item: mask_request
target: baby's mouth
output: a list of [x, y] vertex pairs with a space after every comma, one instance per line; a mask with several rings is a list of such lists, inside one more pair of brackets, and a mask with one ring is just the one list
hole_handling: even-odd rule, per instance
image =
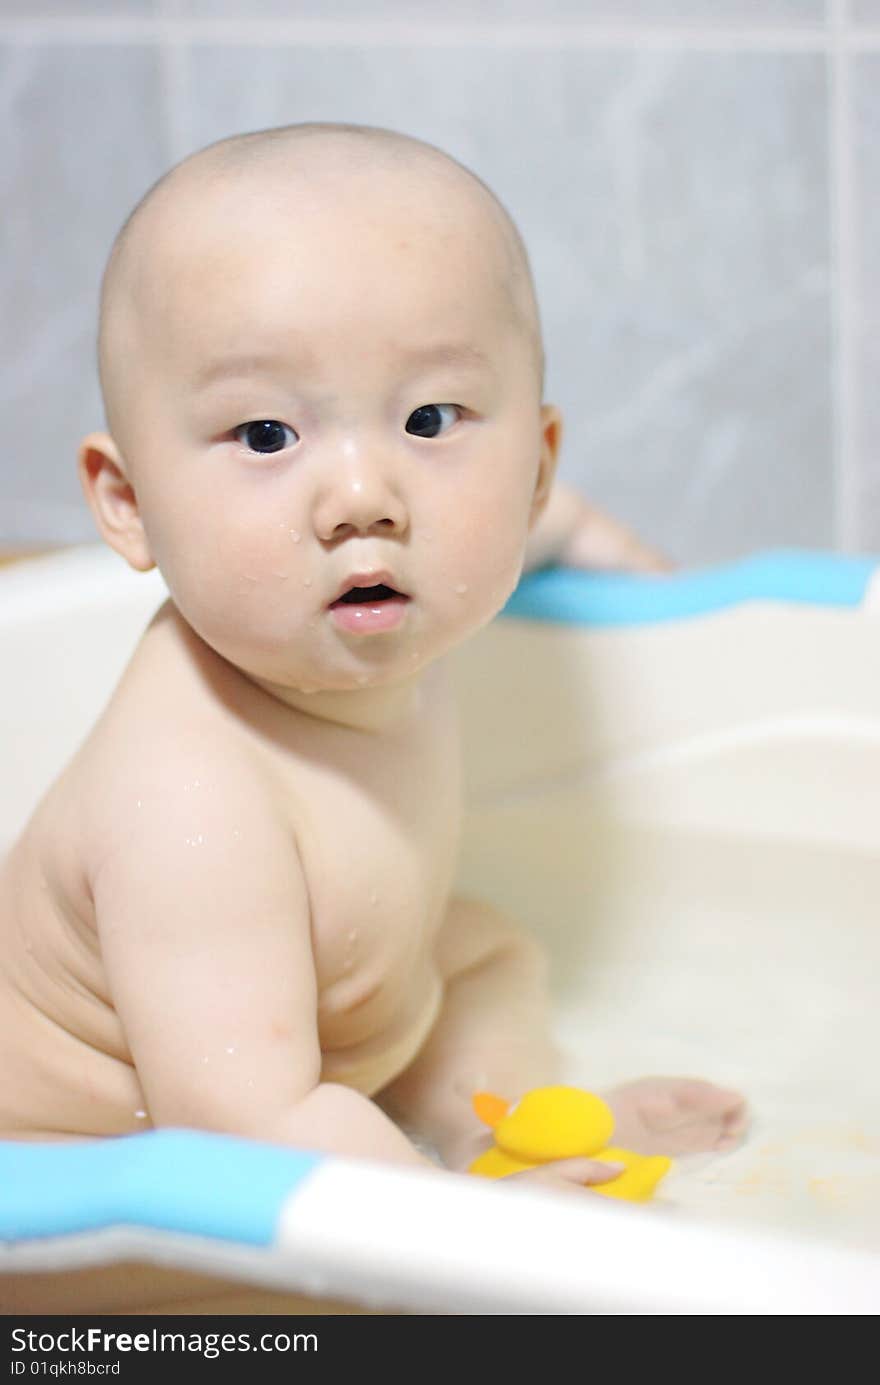
[[406, 600], [410, 599], [404, 594], [385, 584], [379, 584], [374, 586], [364, 587], [352, 587], [339, 598], [331, 604], [331, 609], [338, 606], [347, 604], [358, 605], [373, 605], [396, 598]]
[[350, 571], [340, 584], [333, 599], [328, 605], [330, 610], [345, 606], [374, 606], [389, 602], [408, 602], [410, 597], [392, 584], [396, 575], [390, 569], [377, 568]]
[[350, 573], [335, 598], [329, 605], [328, 610], [335, 625], [341, 632], [356, 635], [382, 634], [399, 629], [403, 624], [411, 598], [385, 580], [395, 575], [389, 571], [372, 570], [368, 572]]

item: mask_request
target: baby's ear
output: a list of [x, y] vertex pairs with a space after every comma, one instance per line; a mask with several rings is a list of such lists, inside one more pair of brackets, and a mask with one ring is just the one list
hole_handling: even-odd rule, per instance
[[102, 537], [116, 551], [137, 571], [148, 571], [155, 566], [141, 519], [136, 495], [125, 473], [125, 464], [117, 445], [108, 433], [96, 432], [85, 436], [78, 449], [78, 472], [85, 495]]
[[558, 406], [544, 403], [541, 408], [541, 452], [530, 520], [531, 529], [545, 509], [552, 491], [558, 463], [562, 432], [562, 416]]

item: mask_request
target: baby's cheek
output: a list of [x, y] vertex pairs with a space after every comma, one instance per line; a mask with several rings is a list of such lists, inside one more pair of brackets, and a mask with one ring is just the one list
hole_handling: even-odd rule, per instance
[[274, 643], [292, 635], [307, 624], [310, 615], [321, 602], [321, 582], [308, 565], [298, 564], [270, 551], [265, 551], [241, 554], [237, 562], [231, 562], [223, 584], [224, 600], [214, 602], [215, 609], [223, 613], [253, 640]]
[[506, 602], [518, 583], [522, 568], [525, 542], [517, 516], [511, 516], [505, 524], [493, 525], [490, 529], [468, 533], [448, 566], [450, 597], [472, 613], [478, 623], [491, 619]]
[[219, 525], [197, 534], [180, 535], [169, 558], [166, 580], [184, 617], [215, 647], [223, 637], [234, 640], [240, 637], [259, 644], [270, 642], [302, 619], [308, 596], [314, 589], [314, 580], [300, 571], [272, 534], [263, 543], [255, 542], [253, 534], [242, 535], [228, 527], [222, 531]]

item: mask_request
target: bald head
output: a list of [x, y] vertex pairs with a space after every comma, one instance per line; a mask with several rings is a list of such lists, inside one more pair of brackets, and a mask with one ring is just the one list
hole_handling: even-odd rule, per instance
[[130, 391], [135, 387], [145, 318], [162, 310], [162, 256], [186, 251], [188, 215], [196, 218], [212, 192], [226, 195], [238, 188], [243, 198], [254, 189], [270, 211], [279, 195], [296, 188], [331, 205], [334, 197], [351, 178], [399, 179], [408, 211], [418, 207], [420, 191], [445, 186], [452, 202], [467, 203], [494, 247], [513, 326], [522, 332], [534, 360], [539, 386], [543, 390], [544, 361], [538, 308], [527, 252], [515, 224], [494, 193], [474, 174], [435, 146], [395, 132], [373, 127], [336, 124], [300, 124], [247, 133], [219, 141], [181, 161], [159, 179], [132, 210], [115, 239], [102, 280], [98, 342], [98, 366], [109, 431], [122, 443]]

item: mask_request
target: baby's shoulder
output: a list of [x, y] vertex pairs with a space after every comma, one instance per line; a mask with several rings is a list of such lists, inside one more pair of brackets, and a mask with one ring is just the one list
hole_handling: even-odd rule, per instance
[[283, 813], [269, 757], [260, 753], [259, 743], [216, 686], [212, 686], [171, 646], [150, 642], [148, 631], [105, 711], [68, 771], [69, 791], [80, 805], [84, 850], [91, 861], [102, 859], [110, 846], [136, 842], [162, 827], [181, 831], [196, 841], [208, 831], [229, 830], [248, 813], [267, 821]]

